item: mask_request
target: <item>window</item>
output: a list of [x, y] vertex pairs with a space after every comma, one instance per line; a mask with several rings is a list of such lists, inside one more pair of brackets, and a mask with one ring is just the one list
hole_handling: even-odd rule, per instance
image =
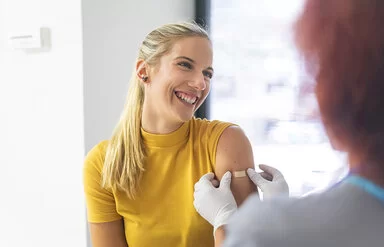
[[316, 104], [311, 83], [305, 83], [306, 77], [301, 68], [292, 39], [291, 26], [303, 4], [303, 0], [239, 0], [235, 1], [225, 0], [212, 0], [210, 29], [214, 50], [214, 59], [215, 75], [212, 81], [212, 88], [210, 102], [210, 118], [233, 122], [239, 124], [244, 130], [252, 143], [255, 160], [255, 164], [268, 164], [276, 167], [283, 172], [289, 184], [292, 196], [298, 196], [326, 188], [345, 173], [345, 163], [331, 147], [326, 137], [321, 124], [317, 118]]

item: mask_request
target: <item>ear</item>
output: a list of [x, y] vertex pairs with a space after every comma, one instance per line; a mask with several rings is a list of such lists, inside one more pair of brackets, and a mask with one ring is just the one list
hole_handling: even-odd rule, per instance
[[145, 83], [147, 83], [149, 80], [148, 66], [144, 60], [140, 59], [139, 59], [136, 64], [136, 74], [139, 80]]

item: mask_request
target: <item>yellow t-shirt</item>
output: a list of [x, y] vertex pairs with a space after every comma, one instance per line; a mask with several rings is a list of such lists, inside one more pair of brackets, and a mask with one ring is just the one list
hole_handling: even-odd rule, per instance
[[142, 136], [145, 143], [147, 156], [145, 164], [145, 170], [140, 185], [140, 194], [132, 201], [122, 191], [109, 191], [101, 188], [100, 184], [102, 167], [104, 162], [107, 141], [102, 142], [95, 146], [88, 154], [85, 160], [84, 173], [84, 186], [86, 198], [88, 217], [88, 221], [93, 223], [108, 222], [124, 218], [126, 240], [130, 247], [151, 247], [155, 246], [168, 247], [210, 247], [214, 246], [212, 226], [197, 213], [193, 205], [193, 198], [194, 184], [205, 174], [214, 170], [218, 140], [224, 129], [233, 124], [217, 121], [211, 121], [194, 118], [183, 124], [179, 129], [172, 133], [164, 135], [149, 134], [142, 129]]

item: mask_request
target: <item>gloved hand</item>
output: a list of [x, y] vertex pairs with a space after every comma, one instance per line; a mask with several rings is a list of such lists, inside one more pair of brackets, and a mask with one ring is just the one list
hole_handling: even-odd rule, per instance
[[213, 235], [217, 228], [223, 225], [227, 224], [230, 217], [237, 209], [237, 205], [234, 197], [232, 193], [230, 188], [231, 178], [231, 174], [228, 170], [223, 176], [220, 182], [220, 186], [216, 188], [212, 183], [214, 180], [214, 173], [209, 173], [204, 175], [200, 179], [195, 185], [194, 196], [194, 206], [197, 212], [214, 227]]
[[249, 168], [247, 171], [248, 176], [253, 182], [257, 186], [258, 186], [263, 193], [263, 200], [270, 199], [277, 196], [284, 196], [289, 197], [289, 189], [288, 185], [283, 176], [281, 172], [275, 168], [265, 165], [259, 165], [260, 169], [265, 172], [259, 173], [253, 169]]

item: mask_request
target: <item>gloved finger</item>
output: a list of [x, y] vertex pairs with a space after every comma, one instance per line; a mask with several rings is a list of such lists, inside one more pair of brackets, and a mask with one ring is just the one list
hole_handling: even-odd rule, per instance
[[211, 182], [214, 178], [214, 173], [208, 173], [204, 175], [203, 175], [197, 183], [195, 183], [194, 187], [195, 191], [201, 189], [199, 188], [208, 187], [213, 187], [212, 182]]
[[201, 209], [199, 200], [196, 199], [196, 196], [193, 202], [194, 207], [196, 211], [200, 214], [200, 209]]
[[201, 192], [200, 194], [199, 192], [195, 190], [193, 194], [193, 199], [194, 197], [193, 204], [197, 212], [198, 211], [199, 213], [200, 205], [200, 200], [199, 200], [201, 196]]
[[266, 172], [272, 175], [273, 178], [282, 176], [282, 173], [280, 171], [273, 167], [267, 165], [261, 164], [260, 163], [259, 168], [265, 172]]
[[218, 187], [223, 188], [230, 188], [231, 179], [231, 175], [232, 176], [230, 171], [227, 171], [223, 176], [220, 182], [220, 186]]
[[211, 181], [212, 185], [216, 188], [218, 188], [220, 183], [217, 179], [212, 179]]
[[263, 172], [259, 173], [263, 178], [269, 181], [272, 181], [273, 177], [272, 175], [266, 172]]
[[255, 185], [257, 186], [263, 191], [265, 187], [265, 186], [270, 182], [265, 179], [257, 172], [253, 169], [252, 168], [248, 168], [247, 171], [248, 176]]
[[204, 197], [206, 192], [203, 190], [195, 189], [193, 195], [194, 201], [193, 199], [193, 204], [195, 208], [199, 213], [200, 211], [200, 209], [204, 201]]

